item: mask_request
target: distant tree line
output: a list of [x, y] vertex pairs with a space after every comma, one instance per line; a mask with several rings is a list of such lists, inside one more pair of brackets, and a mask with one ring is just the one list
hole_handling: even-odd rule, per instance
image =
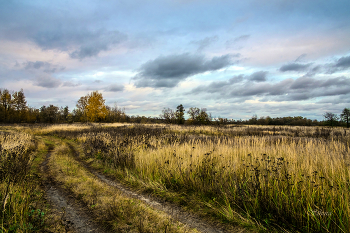
[[102, 94], [97, 91], [91, 93], [81, 98], [77, 101], [76, 109], [70, 112], [68, 106], [60, 107], [52, 105], [44, 106], [38, 108], [28, 107], [26, 99], [23, 89], [17, 92], [11, 91], [7, 89], [0, 89], [0, 123], [62, 123], [85, 122], [126, 122], [131, 118], [125, 114], [125, 110], [116, 106], [111, 107], [105, 105], [105, 101], [102, 96]]
[[[0, 123], [59, 123], [88, 122], [117, 122], [140, 123], [162, 123], [175, 124], [198, 125], [215, 125], [238, 124], [261, 125], [288, 125], [311, 126], [321, 126], [321, 125], [349, 127], [350, 113], [350, 108], [344, 108], [340, 115], [329, 112], [324, 113], [324, 121], [311, 120], [301, 116], [289, 117], [279, 117], [273, 118], [268, 116], [259, 118], [254, 114], [249, 120], [235, 120], [221, 117], [213, 118], [206, 108], [191, 107], [186, 111], [182, 104], [178, 105], [174, 110], [170, 108], [164, 108], [159, 117], [131, 116], [127, 115], [124, 108], [121, 108], [116, 105], [112, 107], [105, 105], [105, 101], [101, 93], [95, 91], [83, 96], [77, 101], [76, 108], [69, 112], [68, 106], [62, 107], [51, 105], [36, 108], [28, 106], [23, 89], [17, 92], [6, 89], [0, 89]], [[185, 120], [185, 111], [188, 117]]]
[[210, 124], [212, 123], [212, 119], [211, 114], [207, 112], [206, 108], [202, 108], [200, 109], [196, 107], [190, 107], [187, 113], [189, 116], [188, 120], [185, 120], [185, 110], [182, 104], [181, 104], [179, 105], [178, 105], [176, 110], [173, 110], [169, 108], [165, 108], [162, 110], [162, 114], [160, 114], [160, 119], [164, 119], [165, 123], [179, 124]]

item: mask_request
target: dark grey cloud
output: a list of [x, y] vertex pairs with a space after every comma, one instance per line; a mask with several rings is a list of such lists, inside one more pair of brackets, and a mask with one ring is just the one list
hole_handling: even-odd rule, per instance
[[281, 66], [279, 70], [282, 72], [293, 71], [298, 71], [296, 72], [304, 71], [308, 69], [310, 67], [311, 63], [307, 64], [302, 64], [298, 63], [294, 62], [296, 63], [292, 63]]
[[[231, 83], [232, 78], [226, 81], [214, 82], [207, 85], [201, 85], [193, 89], [189, 94], [195, 94], [206, 93], [217, 94], [221, 98], [241, 98], [250, 99], [257, 96], [262, 97], [266, 100], [283, 101], [292, 101], [305, 100], [317, 97], [334, 96], [345, 95], [350, 94], [350, 78], [345, 77], [341, 77], [322, 79], [317, 79], [310, 77], [306, 77], [304, 76], [294, 80], [294, 79], [289, 78], [276, 83], [260, 82], [251, 82], [250, 76], [245, 76], [243, 80], [237, 83]], [[244, 76], [236, 76], [235, 78], [240, 77]]]
[[48, 88], [55, 88], [60, 86], [62, 82], [60, 80], [55, 78], [50, 75], [44, 75], [44, 74], [36, 77], [34, 81], [34, 85], [43, 87]]
[[323, 69], [324, 71], [324, 67], [320, 65], [318, 65], [314, 67], [309, 70], [304, 76], [305, 77], [312, 77], [316, 75], [317, 74], [322, 72]]
[[84, 39], [80, 38], [81, 40], [77, 44], [81, 44], [78, 49], [69, 54], [71, 58], [82, 59], [89, 57], [97, 56], [101, 51], [108, 51], [111, 47], [113, 45], [119, 44], [125, 41], [126, 41], [127, 37], [126, 35], [121, 33], [117, 31], [106, 31], [102, 30], [92, 33], [87, 33], [87, 35], [85, 35]]
[[[195, 94], [202, 93], [200, 92], [209, 93], [227, 93], [231, 91], [232, 87], [233, 86], [237, 85], [242, 86], [242, 82], [246, 79], [246, 85], [249, 85], [249, 81], [258, 82], [264, 82], [266, 81], [266, 77], [268, 72], [264, 71], [259, 71], [247, 76], [242, 74], [235, 76], [226, 81], [214, 81], [212, 82], [208, 85], [201, 85], [193, 89], [192, 89], [190, 93]], [[248, 92], [245, 92], [245, 90], [239, 90], [240, 95], [245, 96], [251, 95], [253, 93], [264, 92], [264, 89], [270, 84], [263, 84], [259, 86], [256, 86], [256, 90], [248, 90]]]
[[181, 81], [185, 79], [190, 76], [208, 71], [213, 71], [224, 68], [232, 64], [232, 58], [239, 55], [225, 55], [218, 57], [214, 57], [210, 60], [206, 60], [203, 55], [195, 55], [187, 53], [176, 55], [162, 56], [155, 59], [147, 62], [141, 66], [139, 72], [134, 78], [136, 87], [165, 87], [169, 88], [174, 87]]
[[296, 62], [302, 62], [307, 55], [308, 54], [303, 53], [305, 54], [301, 54], [295, 61]]
[[307, 89], [315, 87], [318, 85], [318, 81], [316, 79], [309, 77], [303, 77], [296, 79], [290, 87], [292, 89]]
[[113, 84], [105, 88], [105, 91], [112, 92], [120, 92], [124, 90], [124, 86], [122, 85], [117, 84]]
[[81, 44], [80, 47], [71, 53], [70, 52], [70, 57], [82, 60], [84, 58], [97, 56], [101, 51], [108, 51], [111, 47], [111, 46], [122, 43], [124, 41], [126, 41], [127, 37], [126, 35], [121, 33], [117, 31], [106, 31], [102, 30], [94, 33], [90, 33], [78, 44]]
[[75, 83], [68, 81], [64, 82], [63, 82], [62, 86], [67, 87], [74, 87], [81, 86], [81, 84], [79, 83]]
[[251, 75], [250, 74], [249, 80], [257, 82], [264, 82], [266, 81], [266, 77], [268, 72], [266, 71], [259, 71], [257, 72], [256, 72]]
[[51, 63], [41, 61], [31, 62], [33, 61], [29, 61], [25, 63], [23, 63], [24, 67], [24, 69], [29, 70], [41, 70], [47, 73], [53, 73], [59, 71], [61, 71], [65, 69], [65, 67], [60, 66], [51, 64]]
[[[249, 35], [245, 34], [247, 35], [242, 35], [234, 38], [232, 39], [227, 40], [226, 43], [225, 42], [227, 48], [233, 47], [234, 46], [240, 43], [241, 42], [248, 40], [250, 37], [250, 35]], [[240, 46], [239, 48], [241, 48]]]
[[346, 68], [344, 69], [350, 68], [350, 56], [345, 56], [347, 57], [342, 57], [339, 59], [338, 60], [334, 66], [340, 68]]
[[191, 44], [194, 44], [198, 46], [197, 50], [200, 51], [201, 51], [210, 45], [214, 43], [218, 40], [218, 36], [212, 36], [210, 37], [205, 37], [204, 39], [195, 41], [192, 41]]
[[331, 63], [323, 64], [318, 65], [309, 70], [305, 76], [313, 76], [318, 73], [330, 74], [334, 74], [334, 73], [343, 71], [349, 69], [350, 69], [350, 56], [344, 56]]
[[226, 81], [215, 81], [211, 83], [208, 85], [201, 85], [195, 88], [190, 92], [193, 94], [195, 94], [203, 92], [208, 93], [217, 93], [228, 88], [233, 84], [243, 81], [244, 77], [243, 75], [238, 75]]
[[242, 35], [233, 39], [234, 42], [243, 41], [244, 41], [250, 38], [250, 35]]
[[[41, 48], [45, 50], [52, 49], [68, 52], [71, 58], [80, 59], [96, 56], [102, 51], [109, 51], [112, 47], [124, 42], [128, 39], [127, 35], [117, 30], [109, 30], [95, 25], [92, 27], [86, 28], [86, 23], [74, 19], [74, 17], [65, 17], [61, 14], [57, 12], [51, 12], [50, 16], [48, 12], [41, 12], [41, 9], [33, 8], [29, 11], [22, 9], [24, 7], [20, 7], [21, 11], [17, 13], [17, 17], [11, 16], [12, 22], [3, 27], [0, 27], [0, 31], [1, 37], [12, 40], [32, 41]], [[75, 16], [80, 15], [77, 12]], [[29, 22], [22, 22], [26, 20]], [[35, 17], [36, 14], [40, 15]], [[40, 20], [40, 16], [43, 18]], [[95, 22], [91, 22], [91, 25]]]

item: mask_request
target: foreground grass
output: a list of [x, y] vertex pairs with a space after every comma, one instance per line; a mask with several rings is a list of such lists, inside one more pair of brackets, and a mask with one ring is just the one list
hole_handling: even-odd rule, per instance
[[[108, 127], [78, 125], [65, 128], [53, 127], [49, 129], [36, 127], [34, 131], [38, 134], [49, 134], [71, 139], [82, 146], [82, 152], [87, 160], [103, 171], [137, 188], [178, 203], [203, 215], [233, 225], [238, 224], [271, 232], [347, 232], [350, 227], [350, 212], [349, 193], [350, 189], [349, 154], [350, 133], [348, 129], [311, 127], [227, 127], [221, 128], [213, 127], [145, 126]], [[114, 205], [112, 209], [125, 205], [124, 209], [110, 215], [111, 198], [108, 186], [105, 190], [88, 174], [76, 177], [75, 161], [62, 156], [70, 151], [64, 145], [52, 166], [54, 173], [78, 197], [88, 205], [97, 215], [103, 216], [109, 226], [120, 231], [143, 228], [146, 224], [138, 224], [139, 218], [129, 224], [125, 212], [134, 216], [138, 213], [135, 209], [128, 210], [130, 202], [124, 201]], [[151, 217], [149, 229], [164, 230], [164, 226]], [[86, 185], [78, 185], [87, 181]]]
[[0, 133], [0, 143], [1, 147], [0, 152], [0, 183], [1, 219], [0, 232], [64, 232], [64, 227], [60, 224], [58, 215], [54, 214], [44, 198], [45, 194], [42, 184], [40, 165], [44, 161], [47, 150], [45, 144], [41, 141], [34, 140], [32, 136], [26, 133], [14, 132], [9, 131]]
[[189, 230], [180, 223], [176, 222], [168, 216], [162, 213], [152, 209], [141, 202], [141, 201], [123, 197], [118, 190], [105, 184], [83, 168], [73, 157], [72, 153], [66, 143], [57, 141], [57, 145], [49, 162], [50, 171], [57, 181], [61, 183], [75, 195], [75, 197], [85, 203], [88, 208], [93, 211], [96, 220], [104, 224], [112, 230], [119, 232], [198, 232], [195, 230]]
[[106, 171], [111, 171], [120, 179], [174, 201], [225, 222], [244, 225], [252, 225], [256, 223], [260, 228], [270, 231], [327, 232], [347, 232], [350, 227], [350, 214], [349, 197], [350, 185], [349, 158], [348, 149], [349, 135], [346, 131], [313, 129], [312, 135], [320, 135], [309, 139], [310, 133], [298, 129], [299, 137], [275, 136], [295, 132], [293, 128], [287, 129], [282, 127], [280, 133], [274, 128], [264, 127], [262, 136], [211, 136], [217, 129], [210, 131], [202, 130], [200, 136], [186, 128], [181, 133], [151, 128], [134, 128], [130, 127], [117, 130], [95, 129], [93, 133], [84, 132], [71, 137], [83, 144], [85, 156]]

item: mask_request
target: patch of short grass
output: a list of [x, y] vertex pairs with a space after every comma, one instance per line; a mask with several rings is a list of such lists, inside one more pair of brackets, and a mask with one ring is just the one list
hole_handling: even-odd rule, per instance
[[129, 231], [139, 232], [196, 232], [196, 230], [191, 230], [182, 224], [172, 219], [167, 215], [151, 208], [141, 202], [141, 201], [125, 197], [115, 188], [109, 186], [99, 180], [93, 175], [83, 168], [80, 163], [76, 161], [71, 153], [70, 148], [62, 141], [55, 149], [51, 157], [49, 164], [52, 175], [58, 182], [60, 182], [85, 204], [88, 208], [92, 210], [96, 219], [117, 232], [131, 232]]

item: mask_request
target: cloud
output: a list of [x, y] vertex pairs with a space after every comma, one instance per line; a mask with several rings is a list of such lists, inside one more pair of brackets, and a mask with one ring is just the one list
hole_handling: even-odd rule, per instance
[[110, 85], [111, 86], [105, 88], [105, 91], [112, 92], [120, 92], [124, 90], [124, 86], [122, 85], [117, 84], [114, 84]]
[[23, 63], [25, 71], [26, 70], [38, 70], [43, 69], [41, 70], [47, 73], [53, 73], [57, 71], [61, 71], [65, 69], [65, 67], [61, 67], [56, 65], [52, 65], [51, 63], [41, 61], [31, 62], [33, 61], [28, 61], [24, 63]]
[[73, 51], [69, 53], [70, 57], [76, 59], [83, 59], [89, 57], [97, 56], [101, 51], [105, 51], [110, 50], [113, 45], [119, 44], [127, 40], [127, 35], [116, 30], [110, 31], [103, 29], [96, 30], [92, 30], [72, 28], [66, 25], [66, 27], [53, 27], [47, 28], [45, 27], [36, 32], [32, 36], [32, 40], [39, 46], [43, 49], [57, 49], [63, 51]]
[[67, 81], [65, 82], [64, 82], [62, 86], [67, 87], [76, 87], [82, 85], [78, 83], [74, 83]]
[[[283, 101], [292, 101], [305, 100], [317, 97], [336, 96], [350, 94], [350, 78], [344, 77], [345, 76], [335, 78], [317, 79], [310, 77], [301, 77], [295, 80], [290, 78], [277, 82], [270, 83], [264, 82], [252, 82], [251, 77], [258, 72], [248, 76], [239, 75], [226, 81], [215, 81], [207, 85], [201, 85], [193, 89], [189, 94], [196, 94], [205, 93], [218, 94], [218, 97], [227, 99], [236, 98], [253, 99], [251, 98], [262, 97], [266, 100]], [[232, 82], [233, 79], [237, 80], [238, 77], [241, 80], [237, 82]]]
[[142, 65], [137, 75], [132, 79], [136, 80], [135, 85], [137, 87], [165, 87], [170, 88], [174, 87], [181, 81], [185, 79], [190, 76], [201, 73], [209, 71], [213, 71], [224, 68], [232, 64], [232, 57], [239, 55], [229, 55], [229, 54], [218, 57], [214, 57], [210, 60], [205, 60], [204, 55], [195, 55], [187, 53], [176, 55], [162, 56], [155, 59], [147, 62]]
[[247, 35], [242, 35], [226, 41], [226, 47], [229, 48], [238, 43], [241, 42], [248, 40], [251, 36], [246, 34]]
[[301, 54], [295, 61], [296, 62], [300, 62], [304, 60], [304, 58], [308, 55], [304, 53], [305, 54]]
[[297, 72], [301, 71], [305, 71], [311, 64], [312, 63], [306, 64], [295, 63], [292, 63], [288, 64], [281, 66], [279, 70], [282, 72], [293, 71], [297, 71]]
[[55, 88], [60, 86], [62, 82], [58, 79], [55, 78], [50, 75], [46, 75], [42, 74], [44, 75], [39, 75], [39, 76], [35, 78], [34, 83], [37, 86], [39, 86], [47, 88]]
[[[201, 85], [193, 89], [192, 90], [191, 92], [187, 93], [197, 94], [202, 92], [207, 93], [227, 93], [231, 91], [234, 86], [239, 85], [237, 86], [242, 86], [242, 82], [245, 80], [256, 82], [265, 82], [266, 80], [266, 76], [268, 72], [264, 71], [259, 71], [247, 76], [242, 74], [235, 76], [226, 81], [215, 81], [211, 82], [209, 85]], [[256, 88], [261, 88], [263, 89], [259, 90], [263, 92], [263, 90], [266, 86], [265, 84], [258, 87]], [[251, 89], [251, 91], [256, 93], [260, 91], [258, 90], [252, 91]], [[249, 93], [245, 93], [247, 94], [242, 94], [242, 96], [247, 95], [249, 95]], [[244, 90], [241, 90], [240, 93], [244, 93]], [[250, 82], [245, 82], [248, 83]]]
[[109, 50], [112, 45], [118, 44], [126, 40], [127, 36], [117, 31], [112, 31], [104, 32], [106, 31], [101, 31], [97, 34], [91, 34], [90, 37], [91, 35], [90, 41], [86, 42], [80, 46], [80, 48], [70, 53], [70, 57], [82, 60], [83, 59], [89, 57], [97, 56], [101, 51], [105, 51]]
[[332, 63], [330, 63], [323, 65], [323, 67], [324, 73], [328, 74], [332, 74], [337, 72], [346, 70], [350, 68], [350, 56], [343, 56], [336, 61]]
[[[232, 84], [241, 82], [243, 79], [243, 75], [238, 75], [240, 76], [236, 76], [226, 81], [215, 81], [211, 83], [208, 85], [201, 85], [193, 89], [192, 90], [190, 93], [195, 94], [203, 92], [206, 93], [218, 93], [222, 91], [227, 90], [230, 86]], [[188, 92], [187, 94], [189, 94]]]
[[191, 44], [195, 44], [198, 45], [197, 51], [202, 51], [202, 50], [218, 40], [218, 36], [213, 36], [211, 37], [205, 37], [204, 39], [195, 41], [192, 41]]
[[350, 68], [350, 56], [346, 56], [348, 57], [342, 57], [339, 59], [338, 60], [334, 66], [339, 68], [343, 68], [345, 69]]
[[268, 72], [266, 71], [259, 71], [257, 72], [256, 72], [251, 75], [250, 74], [249, 80], [257, 82], [262, 82], [266, 81], [266, 77]]
[[234, 40], [232, 41], [236, 42], [240, 41], [244, 41], [250, 38], [250, 35], [241, 35], [241, 36], [234, 38]]

